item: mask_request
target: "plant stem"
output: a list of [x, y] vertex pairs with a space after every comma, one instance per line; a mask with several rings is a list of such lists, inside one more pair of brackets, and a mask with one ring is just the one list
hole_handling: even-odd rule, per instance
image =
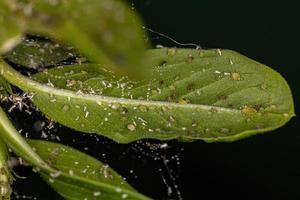
[[3, 200], [9, 200], [12, 191], [10, 185], [12, 182], [12, 178], [7, 166], [8, 154], [6, 144], [0, 138], [0, 199]]

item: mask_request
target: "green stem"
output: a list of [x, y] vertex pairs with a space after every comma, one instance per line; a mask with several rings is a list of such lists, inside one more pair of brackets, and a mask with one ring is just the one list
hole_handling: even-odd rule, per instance
[[22, 157], [27, 161], [28, 161], [35, 166], [45, 168], [51, 169], [51, 167], [46, 164], [40, 157], [30, 146], [14, 127], [6, 115], [2, 108], [0, 108], [0, 127], [1, 137], [5, 143], [9, 145], [18, 155]]
[[12, 191], [10, 185], [12, 182], [12, 177], [8, 169], [7, 163], [8, 157], [8, 153], [7, 148], [4, 142], [0, 138], [0, 199], [3, 200], [9, 200]]

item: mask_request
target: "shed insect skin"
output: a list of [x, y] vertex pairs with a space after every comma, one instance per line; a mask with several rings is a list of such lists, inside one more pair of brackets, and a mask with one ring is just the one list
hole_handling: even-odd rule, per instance
[[59, 148], [54, 148], [56, 149], [51, 149], [51, 152], [48, 158], [44, 160], [46, 161], [45, 162], [51, 166], [55, 163], [56, 159], [56, 158], [64, 151]]
[[113, 179], [113, 175], [110, 173], [109, 169], [109, 165], [105, 164], [107, 165], [103, 165], [100, 169], [100, 173], [106, 178], [108, 178]]

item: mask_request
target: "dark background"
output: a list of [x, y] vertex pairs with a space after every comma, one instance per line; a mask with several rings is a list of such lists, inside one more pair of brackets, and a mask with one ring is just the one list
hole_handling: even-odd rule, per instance
[[[81, 136], [81, 134], [67, 134], [73, 131], [63, 127], [57, 127], [57, 133], [52, 133], [59, 135], [63, 142], [82, 150], [110, 164], [114, 169], [127, 178], [128, 182], [141, 192], [156, 199], [180, 199], [176, 193], [168, 194], [166, 185], [163, 181], [163, 176], [174, 192], [177, 184], [183, 200], [214, 199], [241, 199], [245, 200], [262, 199], [274, 199], [295, 200], [300, 199], [300, 134], [300, 120], [296, 116], [287, 125], [275, 131], [233, 143], [225, 143], [209, 144], [199, 141], [192, 143], [178, 143], [172, 140], [166, 152], [162, 150], [150, 151], [145, 142], [135, 143], [127, 145], [118, 145], [106, 139], [99, 137], [100, 142], [95, 142], [95, 136]], [[207, 0], [133, 0], [134, 7], [141, 15], [147, 27], [169, 36], [183, 43], [194, 43], [199, 44], [204, 48], [223, 48], [235, 50], [245, 55], [269, 66], [281, 73], [288, 81], [293, 92], [296, 106], [296, 114], [299, 114], [300, 83], [298, 70], [299, 46], [299, 33], [298, 29], [300, 16], [296, 2], [284, 0], [259, 0], [243, 1], [221, 0], [217, 1]], [[59, 199], [37, 175], [23, 169], [22, 174], [29, 177], [25, 180], [20, 180], [13, 185], [19, 196], [25, 195], [41, 200], [54, 200]], [[165, 46], [178, 46], [173, 42], [156, 34], [150, 34], [153, 44], [161, 44]], [[19, 121], [19, 125], [32, 123], [33, 118]], [[170, 162], [166, 166], [161, 158], [165, 155]], [[39, 133], [34, 133], [31, 137], [39, 137]], [[174, 176], [175, 182], [171, 180], [170, 173]], [[71, 138], [75, 138], [76, 142], [71, 142]], [[158, 143], [158, 141], [148, 141], [152, 143]], [[83, 149], [88, 146], [88, 150]]]

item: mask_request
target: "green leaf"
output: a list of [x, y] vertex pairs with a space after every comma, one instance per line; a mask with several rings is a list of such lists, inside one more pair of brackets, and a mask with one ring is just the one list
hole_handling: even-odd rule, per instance
[[12, 182], [12, 177], [10, 173], [9, 172], [7, 164], [8, 158], [8, 154], [6, 144], [0, 138], [0, 199], [3, 200], [9, 200], [12, 191], [10, 185]]
[[[94, 199], [92, 200], [102, 199], [113, 200], [117, 199], [140, 200], [147, 200], [150, 199], [137, 192], [129, 185], [119, 175], [106, 165], [95, 159], [78, 151], [66, 146], [49, 142], [41, 141], [28, 140], [29, 145], [25, 140], [15, 129], [1, 108], [0, 109], [0, 137], [20, 156], [33, 166], [57, 192], [67, 199], [73, 200]], [[5, 159], [4, 154], [0, 154], [0, 167]], [[0, 187], [1, 185], [1, 178], [3, 178], [0, 173]], [[0, 150], [4, 147], [0, 145]]]
[[162, 140], [172, 139], [193, 140], [201, 139], [208, 142], [225, 141], [234, 141], [252, 135], [272, 130], [282, 126], [294, 115], [293, 99], [289, 88], [285, 80], [275, 71], [261, 64], [230, 50], [157, 49], [159, 50], [149, 50], [147, 66], [152, 66], [152, 73], [147, 80], [133, 82], [126, 79], [118, 79], [112, 74], [101, 69], [94, 65], [81, 65], [67, 66], [49, 70], [47, 73], [36, 74], [35, 79], [42, 83], [31, 80], [19, 74], [2, 61], [0, 65], [3, 75], [8, 81], [26, 91], [35, 93], [33, 100], [42, 112], [59, 123], [83, 132], [101, 134], [123, 144], [145, 138], [152, 138]]
[[11, 86], [0, 74], [0, 100], [4, 97], [8, 96], [8, 95], [13, 93], [12, 90]]
[[22, 33], [22, 31], [17, 23], [17, 20], [12, 15], [7, 6], [4, 2], [4, 0], [0, 0], [0, 54], [5, 53], [9, 51], [20, 41], [20, 37]]
[[56, 43], [45, 39], [44, 40], [36, 39], [23, 39], [23, 41], [7, 54], [3, 57], [12, 63], [25, 67], [34, 69], [43, 68], [59, 63], [68, 59], [76, 56], [76, 52], [71, 47], [67, 47], [61, 44]]
[[126, 5], [121, 0], [84, 0], [60, 1], [38, 0], [11, 0], [6, 2], [23, 23], [28, 32], [33, 33], [43, 34], [70, 44], [79, 49], [81, 53], [97, 63], [104, 64], [101, 66], [110, 70], [122, 72], [123, 73], [129, 70], [134, 71], [139, 70], [138, 65], [145, 49], [147, 45], [144, 39], [144, 34], [139, 17]]
[[98, 199], [113, 200], [117, 199], [140, 200], [147, 200], [150, 199], [136, 192], [131, 186], [127, 184], [125, 180], [108, 166], [93, 158], [87, 155], [69, 147], [60, 144], [42, 141], [29, 140], [29, 144], [34, 147], [37, 153], [53, 167], [59, 170], [59, 173], [49, 175], [44, 173], [42, 173], [46, 181], [61, 195], [67, 199], [77, 200], [90, 199]]

